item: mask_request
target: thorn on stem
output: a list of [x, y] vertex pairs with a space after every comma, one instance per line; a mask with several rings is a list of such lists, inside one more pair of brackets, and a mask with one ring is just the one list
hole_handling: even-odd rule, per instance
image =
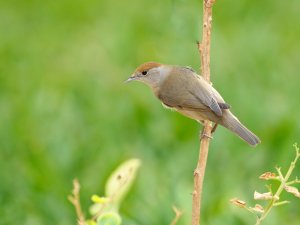
[[193, 191], [192, 194], [192, 196], [197, 196], [197, 194], [198, 196], [197, 191]]
[[197, 176], [199, 176], [200, 172], [198, 169], [195, 169], [194, 172], [194, 177]]

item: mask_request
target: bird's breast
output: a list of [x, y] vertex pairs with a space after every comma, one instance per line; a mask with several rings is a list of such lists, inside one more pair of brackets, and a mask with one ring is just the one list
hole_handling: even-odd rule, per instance
[[189, 118], [197, 121], [201, 121], [205, 119], [207, 118], [204, 118], [200, 115], [202, 114], [196, 111], [191, 111], [178, 108], [176, 108], [176, 111], [185, 116]]

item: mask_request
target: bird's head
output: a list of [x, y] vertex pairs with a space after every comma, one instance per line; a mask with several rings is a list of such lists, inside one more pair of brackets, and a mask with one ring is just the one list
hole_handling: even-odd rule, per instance
[[142, 82], [153, 88], [159, 85], [161, 81], [163, 81], [168, 74], [169, 68], [168, 66], [155, 62], [148, 62], [139, 66], [134, 72], [126, 81], [127, 82], [135, 80]]

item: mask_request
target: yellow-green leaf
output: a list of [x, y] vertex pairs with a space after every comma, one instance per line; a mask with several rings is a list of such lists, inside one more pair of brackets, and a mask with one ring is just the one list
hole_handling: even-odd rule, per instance
[[104, 204], [108, 202], [109, 200], [109, 198], [105, 197], [101, 197], [97, 195], [93, 195], [91, 198], [91, 200], [95, 203]]
[[106, 213], [105, 213], [99, 216], [97, 220], [97, 225], [121, 225], [121, 218], [118, 213], [112, 212], [108, 212]]
[[136, 174], [142, 162], [138, 159], [131, 159], [121, 164], [111, 175], [107, 181], [105, 189], [106, 196], [108, 196], [109, 197], [111, 202], [118, 208], [122, 200], [128, 192], [136, 176]]

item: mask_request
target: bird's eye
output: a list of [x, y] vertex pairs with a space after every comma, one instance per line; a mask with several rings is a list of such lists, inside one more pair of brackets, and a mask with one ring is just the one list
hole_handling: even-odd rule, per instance
[[147, 75], [147, 71], [142, 71], [143, 76], [144, 75]]

